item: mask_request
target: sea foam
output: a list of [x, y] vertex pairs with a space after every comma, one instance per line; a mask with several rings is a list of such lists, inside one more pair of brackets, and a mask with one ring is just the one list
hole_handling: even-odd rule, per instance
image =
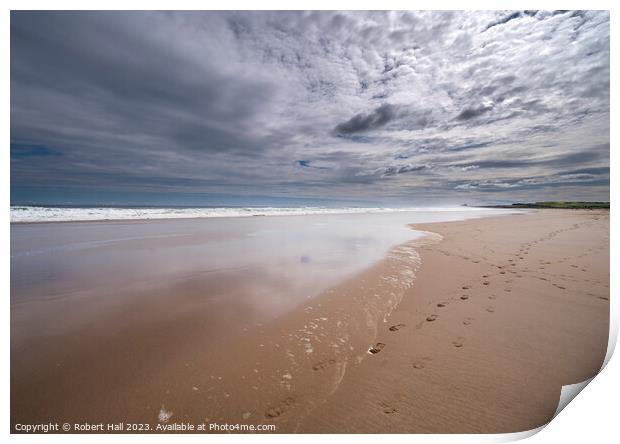
[[[317, 207], [227, 207], [173, 208], [134, 208], [112, 207], [60, 207], [26, 206], [11, 206], [10, 213], [10, 219], [12, 223], [55, 222], [80, 221], [131, 220], [158, 219], [195, 218], [247, 217], [256, 216], [286, 216], [309, 215], [379, 213], [422, 211], [429, 211], [429, 209], [416, 207], [410, 208], [348, 207], [335, 208]], [[451, 208], [432, 208], [433, 212], [479, 210], [472, 207], [453, 207]]]

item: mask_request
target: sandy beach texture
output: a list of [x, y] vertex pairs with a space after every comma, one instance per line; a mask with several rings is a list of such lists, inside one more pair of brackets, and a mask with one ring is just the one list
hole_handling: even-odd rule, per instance
[[[201, 276], [170, 284], [186, 308], [175, 308], [151, 295], [148, 314], [137, 315], [139, 308], [125, 308], [104, 322], [109, 328], [83, 329], [84, 334], [59, 335], [43, 349], [26, 341], [12, 349], [11, 394], [11, 424], [57, 421], [104, 423], [127, 422], [156, 424], [188, 423], [275, 424], [276, 432], [425, 433], [488, 433], [525, 431], [547, 423], [556, 409], [562, 385], [579, 382], [595, 375], [602, 365], [607, 345], [609, 321], [609, 211], [540, 210], [523, 214], [414, 226], [429, 235], [394, 248], [387, 257], [369, 269], [266, 324], [240, 331], [229, 323], [230, 336], [205, 343], [204, 307], [192, 298], [205, 288]], [[153, 316], [158, 310], [162, 313], [178, 312], [174, 319]], [[123, 329], [110, 328], [126, 319]]]
[[607, 347], [609, 319], [609, 212], [536, 211], [531, 214], [415, 227], [441, 234], [443, 241], [419, 247], [423, 265], [414, 283], [397, 309], [378, 332], [377, 341], [386, 344], [381, 352], [348, 371], [339, 389], [324, 406], [304, 421], [301, 430], [362, 432], [461, 433], [497, 433], [529, 430], [548, 422], [556, 410], [562, 385], [580, 382], [595, 375], [601, 367]]

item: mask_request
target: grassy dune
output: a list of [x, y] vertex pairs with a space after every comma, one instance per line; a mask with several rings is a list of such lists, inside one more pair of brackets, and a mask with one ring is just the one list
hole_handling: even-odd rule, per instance
[[514, 203], [510, 205], [496, 205], [490, 207], [499, 208], [547, 208], [570, 209], [610, 209], [610, 202], [590, 202], [568, 201], [543, 201], [545, 202], [525, 203]]

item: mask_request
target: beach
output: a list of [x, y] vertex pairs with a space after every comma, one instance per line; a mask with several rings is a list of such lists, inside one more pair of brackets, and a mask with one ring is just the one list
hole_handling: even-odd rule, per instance
[[[347, 236], [360, 216], [300, 216], [296, 219], [262, 218], [228, 219], [211, 231], [195, 231], [198, 221], [100, 222], [20, 226], [25, 245], [39, 233], [40, 257], [57, 250], [40, 239], [58, 238], [59, 233], [75, 237], [97, 225], [99, 238], [64, 248], [53, 266], [24, 253], [12, 278], [11, 327], [11, 425], [52, 421], [76, 423], [143, 423], [154, 429], [159, 424], [275, 424], [275, 432], [337, 433], [489, 433], [526, 431], [546, 423], [556, 410], [562, 385], [579, 382], [596, 375], [606, 354], [609, 321], [609, 211], [538, 210], [512, 214], [481, 214], [473, 218], [461, 216], [405, 227], [406, 213], [401, 214], [403, 228], [378, 241], [369, 234], [374, 230], [393, 230], [389, 214], [373, 219], [355, 236]], [[277, 224], [284, 220], [292, 233], [308, 233], [312, 253], [300, 253], [296, 234], [282, 241]], [[327, 238], [321, 227], [334, 221], [341, 233], [338, 238]], [[201, 245], [224, 244], [205, 255]], [[101, 234], [109, 231], [117, 233], [114, 243]], [[271, 248], [288, 254], [258, 254]], [[130, 268], [140, 259], [144, 269]], [[248, 256], [247, 263], [238, 264], [238, 258]], [[79, 276], [64, 276], [69, 268]], [[329, 247], [341, 239], [340, 249]]]
[[[415, 227], [442, 234], [442, 242], [418, 246], [423, 265], [406, 297], [379, 331], [375, 340], [386, 344], [381, 353], [364, 360], [362, 364], [349, 370], [337, 393], [303, 423], [303, 431], [434, 433], [500, 433], [530, 430], [548, 422], [556, 410], [562, 385], [577, 383], [595, 376], [602, 365], [607, 346], [609, 322], [609, 212], [548, 210], [521, 215]], [[390, 326], [400, 326], [397, 331], [390, 331]]]

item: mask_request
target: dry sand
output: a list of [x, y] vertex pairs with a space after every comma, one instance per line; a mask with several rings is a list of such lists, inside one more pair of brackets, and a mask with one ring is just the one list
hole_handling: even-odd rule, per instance
[[[143, 323], [113, 336], [101, 334], [100, 340], [93, 345], [93, 336], [57, 338], [56, 344], [70, 344], [71, 356], [63, 356], [63, 368], [53, 366], [59, 351], [51, 351], [48, 365], [28, 370], [27, 350], [11, 350], [21, 367], [12, 366], [11, 424], [42, 422], [147, 422], [153, 427], [159, 422], [275, 424], [277, 432], [487, 433], [524, 431], [546, 423], [556, 410], [562, 385], [579, 382], [597, 374], [606, 352], [609, 321], [609, 211], [544, 210], [523, 214], [413, 227], [431, 233], [424, 239], [394, 248], [388, 257], [368, 270], [264, 326], [230, 335], [234, 339], [204, 345], [200, 307], [172, 322]], [[184, 282], [173, 289], [188, 298], [201, 284]]]

